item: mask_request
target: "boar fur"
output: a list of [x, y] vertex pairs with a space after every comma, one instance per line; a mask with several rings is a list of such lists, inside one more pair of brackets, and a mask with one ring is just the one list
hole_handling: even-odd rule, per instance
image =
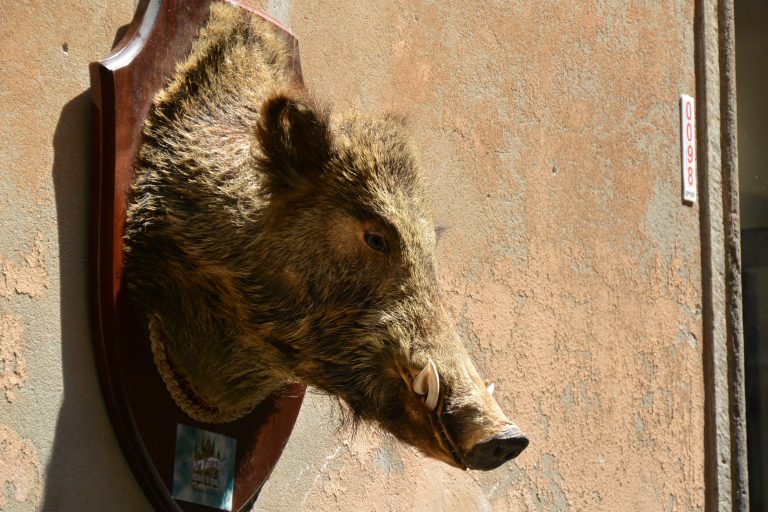
[[[132, 299], [149, 322], [156, 346], [155, 359], [173, 372], [166, 383], [177, 387], [174, 397], [189, 415], [207, 421], [227, 421], [243, 414], [293, 381], [304, 382], [342, 399], [357, 418], [372, 421], [428, 455], [458, 467], [480, 467], [467, 462], [467, 455], [477, 443], [513, 427], [488, 391], [453, 328], [439, 297], [435, 268], [436, 238], [415, 156], [402, 120], [391, 116], [333, 115], [297, 85], [291, 69], [292, 49], [269, 23], [243, 10], [213, 2], [210, 18], [167, 87], [158, 93], [146, 121], [126, 223], [126, 279]], [[425, 407], [424, 397], [414, 392], [413, 377], [432, 360], [439, 371], [441, 396], [434, 411]]]

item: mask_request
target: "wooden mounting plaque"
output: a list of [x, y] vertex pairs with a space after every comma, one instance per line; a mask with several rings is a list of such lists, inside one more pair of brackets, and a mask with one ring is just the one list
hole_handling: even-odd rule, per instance
[[[169, 395], [155, 366], [150, 350], [146, 322], [135, 315], [123, 291], [123, 229], [129, 190], [134, 176], [134, 162], [141, 140], [143, 123], [155, 93], [167, 83], [177, 63], [187, 55], [198, 30], [208, 19], [211, 0], [141, 0], [133, 19], [109, 57], [90, 66], [94, 126], [92, 196], [91, 286], [96, 358], [102, 390], [117, 438], [138, 481], [155, 509], [163, 511], [209, 511], [218, 509], [172, 499], [171, 492], [173, 481], [177, 424], [188, 425], [236, 439], [235, 478], [232, 511], [248, 510], [281, 454], [293, 427], [304, 396], [304, 386], [293, 385], [281, 396], [270, 398], [245, 417], [227, 424], [206, 424], [195, 421], [182, 412]], [[231, 1], [233, 5], [249, 10], [275, 24], [295, 49], [291, 70], [298, 85], [302, 84], [297, 40], [287, 28], [243, 3]]]

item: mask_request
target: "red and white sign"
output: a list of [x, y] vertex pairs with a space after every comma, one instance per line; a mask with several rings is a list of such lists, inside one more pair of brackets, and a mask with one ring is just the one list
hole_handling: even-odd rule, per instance
[[680, 103], [681, 109], [682, 169], [682, 184], [683, 200], [694, 203], [697, 199], [697, 171], [696, 148], [696, 132], [695, 111], [694, 98], [682, 94]]

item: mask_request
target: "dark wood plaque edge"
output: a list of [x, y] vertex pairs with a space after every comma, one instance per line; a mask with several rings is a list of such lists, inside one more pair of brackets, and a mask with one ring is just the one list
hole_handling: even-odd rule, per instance
[[[165, 84], [176, 62], [166, 63], [159, 83], [144, 97], [145, 105], [129, 105], [130, 113], [125, 117], [127, 95], [122, 74], [132, 65], [159, 30], [167, 30], [169, 26], [159, 27], [159, 22], [165, 14], [166, 22], [173, 22], [175, 18], [167, 15], [181, 5], [187, 10], [195, 13], [197, 26], [191, 27], [193, 34], [207, 19], [211, 0], [141, 0], [133, 19], [107, 58], [90, 64], [93, 127], [90, 265], [90, 284], [95, 356], [102, 392], [117, 439], [140, 486], [156, 510], [176, 512], [213, 509], [175, 501], [154, 464], [137, 426], [125, 386], [121, 377], [119, 340], [127, 338], [117, 331], [126, 325], [122, 316], [133, 314], [122, 293], [123, 247], [122, 235], [128, 194], [134, 173], [133, 165], [140, 138], [143, 121], [154, 93]], [[290, 435], [303, 399], [305, 386], [293, 385], [282, 396], [274, 399], [275, 404], [263, 419], [264, 429], [258, 431], [269, 436], [268, 446], [249, 460], [249, 464], [261, 465], [258, 472], [261, 481], [251, 482], [254, 494], [240, 504], [233, 506], [233, 510], [247, 510], [255, 500], [261, 487], [276, 463]], [[245, 3], [230, 1], [235, 5], [255, 13], [278, 26], [293, 43], [294, 52], [293, 71], [297, 84], [302, 84], [297, 39], [289, 30], [278, 22]], [[188, 43], [174, 60], [186, 55], [192, 40], [188, 37]], [[165, 42], [172, 41], [175, 34], [164, 33]]]

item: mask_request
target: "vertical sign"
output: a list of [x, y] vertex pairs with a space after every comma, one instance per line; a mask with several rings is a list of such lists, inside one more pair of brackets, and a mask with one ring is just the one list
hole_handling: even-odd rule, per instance
[[695, 107], [693, 98], [687, 95], [682, 95], [680, 104], [681, 114], [681, 119], [682, 159], [681, 163], [682, 171], [682, 185], [683, 200], [692, 203], [697, 200], [697, 172], [696, 149], [696, 136]]

